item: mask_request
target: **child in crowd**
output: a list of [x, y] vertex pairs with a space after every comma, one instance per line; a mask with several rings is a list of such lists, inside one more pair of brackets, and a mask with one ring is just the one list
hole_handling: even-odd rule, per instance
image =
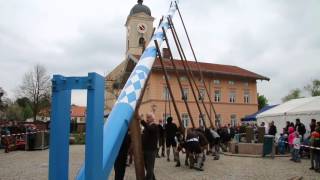
[[300, 156], [299, 151], [300, 153], [301, 140], [300, 136], [298, 132], [295, 132], [294, 136], [295, 135], [293, 142], [293, 161], [296, 162], [300, 162]]
[[289, 127], [289, 131], [288, 142], [290, 150], [290, 151], [292, 158], [289, 160], [294, 160], [293, 145], [294, 137], [295, 139], [294, 128], [293, 127]]
[[285, 154], [285, 140], [286, 138], [284, 134], [282, 133], [281, 133], [279, 138], [278, 141], [278, 145], [279, 153], [281, 154]]

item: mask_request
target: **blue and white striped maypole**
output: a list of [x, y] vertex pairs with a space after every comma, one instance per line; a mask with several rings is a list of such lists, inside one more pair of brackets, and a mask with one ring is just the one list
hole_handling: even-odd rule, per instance
[[[168, 13], [164, 16], [163, 20], [160, 25], [156, 30], [152, 38], [147, 47], [143, 53], [121, 92], [119, 97], [112, 110], [104, 126], [103, 139], [103, 160], [101, 160], [103, 164], [103, 171], [107, 178], [111, 171], [116, 158], [124, 137], [133, 118], [136, 108], [137, 102], [141, 95], [142, 90], [145, 85], [148, 76], [151, 71], [154, 62], [157, 55], [157, 50], [154, 41], [156, 39], [160, 47], [163, 42], [164, 36], [162, 28], [166, 31], [169, 29], [168, 17], [172, 18], [176, 10], [175, 2], [179, 3], [177, 1], [171, 0], [171, 4]], [[85, 179], [84, 170], [84, 165], [80, 170], [77, 177], [78, 180], [82, 180]]]

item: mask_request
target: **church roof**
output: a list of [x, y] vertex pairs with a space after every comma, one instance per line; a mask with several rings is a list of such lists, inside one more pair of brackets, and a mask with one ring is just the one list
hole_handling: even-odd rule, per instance
[[142, 4], [143, 1], [142, 0], [138, 0], [138, 4], [134, 5], [130, 12], [129, 16], [131, 16], [138, 13], [142, 12], [148, 14], [150, 16], [151, 16], [151, 12], [150, 8]]

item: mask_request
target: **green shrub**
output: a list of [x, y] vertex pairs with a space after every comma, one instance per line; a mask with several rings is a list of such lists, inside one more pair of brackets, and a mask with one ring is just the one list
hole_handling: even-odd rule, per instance
[[75, 144], [85, 144], [85, 134], [83, 133], [76, 133], [71, 135], [75, 138], [74, 143]]

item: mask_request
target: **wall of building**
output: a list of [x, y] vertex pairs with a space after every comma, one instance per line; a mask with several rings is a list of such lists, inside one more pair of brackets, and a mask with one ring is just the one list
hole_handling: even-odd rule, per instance
[[[258, 110], [257, 99], [256, 81], [254, 80], [234, 79], [226, 77], [212, 78], [206, 76], [205, 80], [209, 90], [211, 99], [214, 103], [214, 107], [216, 111], [221, 117], [220, 125], [231, 123], [231, 116], [235, 114], [235, 118], [238, 124], [243, 116], [254, 113]], [[166, 85], [164, 78], [161, 72], [153, 72], [148, 83], [148, 84], [139, 113], [144, 114], [151, 111], [153, 106], [156, 106], [155, 111], [157, 119], [162, 119], [166, 110], [169, 114], [169, 101], [165, 102], [165, 96], [164, 89]], [[188, 88], [188, 103], [196, 126], [199, 126], [199, 111], [197, 106], [187, 79], [182, 78], [182, 85], [184, 88]], [[187, 112], [185, 105], [183, 101], [178, 83], [174, 75], [170, 72], [170, 82], [177, 105], [180, 112], [180, 115]], [[221, 90], [221, 98], [220, 102], [214, 102], [214, 90], [217, 89]], [[213, 112], [208, 100], [207, 95], [205, 95], [204, 99], [207, 108], [210, 112], [209, 114], [213, 115]], [[229, 95], [230, 91], [235, 92], [236, 98], [234, 103], [229, 103]], [[244, 103], [244, 91], [249, 91], [249, 103]], [[171, 109], [171, 113], [175, 120], [177, 120], [172, 101], [170, 104]], [[196, 80], [200, 89], [204, 89], [203, 85], [200, 84], [199, 78]], [[206, 113], [201, 102], [200, 105], [203, 113]], [[220, 80], [220, 84], [214, 84], [214, 80]], [[234, 81], [234, 84], [229, 84], [229, 81]], [[206, 122], [208, 120], [207, 114], [205, 115]], [[210, 125], [208, 121], [206, 125]], [[198, 99], [198, 94], [195, 88]], [[189, 126], [191, 125], [189, 121]]]

